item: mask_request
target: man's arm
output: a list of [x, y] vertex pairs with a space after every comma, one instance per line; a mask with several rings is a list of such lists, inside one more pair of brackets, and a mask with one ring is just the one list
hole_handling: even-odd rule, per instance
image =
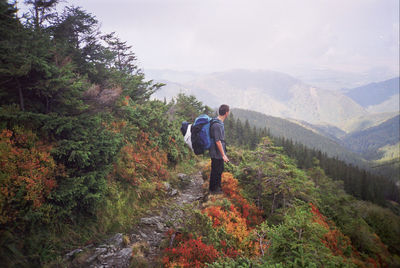
[[225, 153], [223, 149], [222, 143], [221, 141], [217, 141], [216, 144], [218, 149], [221, 154], [224, 161], [225, 162], [229, 162], [229, 160]]

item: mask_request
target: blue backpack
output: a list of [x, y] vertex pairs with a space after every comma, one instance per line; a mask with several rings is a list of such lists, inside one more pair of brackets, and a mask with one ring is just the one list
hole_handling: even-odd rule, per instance
[[208, 115], [204, 114], [199, 116], [198, 116], [191, 127], [191, 138], [192, 146], [193, 150], [196, 155], [202, 154], [207, 150], [210, 148], [212, 142], [213, 142], [211, 137], [210, 136], [210, 129], [211, 125], [217, 122], [217, 120], [208, 116]]

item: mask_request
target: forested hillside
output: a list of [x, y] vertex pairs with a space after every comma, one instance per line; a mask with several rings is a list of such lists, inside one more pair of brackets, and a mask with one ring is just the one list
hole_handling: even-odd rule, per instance
[[[213, 114], [212, 109], [192, 96], [181, 94], [169, 102], [150, 99], [151, 95], [163, 85], [146, 80], [145, 75], [136, 64], [136, 58], [130, 46], [114, 33], [101, 33], [95, 16], [78, 7], [69, 7], [57, 12], [58, 0], [26, 1], [32, 12], [18, 18], [15, 5], [0, 0], [0, 262], [2, 267], [84, 267], [85, 251], [74, 250], [93, 244], [102, 245], [104, 241], [117, 232], [125, 234], [121, 240], [127, 249], [131, 267], [138, 267], [139, 250], [133, 247], [128, 235], [133, 229], [140, 232], [142, 215], [164, 208], [170, 201], [171, 188], [185, 187], [177, 178], [180, 172], [199, 172], [198, 167], [209, 161], [207, 156], [196, 157], [185, 145], [180, 130], [182, 120], [192, 121], [201, 113]], [[164, 252], [156, 261], [157, 266], [172, 267], [282, 267], [384, 267], [400, 265], [400, 229], [398, 188], [394, 187], [392, 195], [375, 196], [376, 191], [364, 188], [365, 198], [388, 208], [354, 198], [346, 193], [346, 182], [329, 178], [321, 167], [332, 164], [308, 156], [307, 165], [291, 158], [267, 136], [269, 132], [264, 128], [250, 127], [249, 122], [226, 121], [226, 131], [231, 133], [228, 153], [231, 161], [223, 175], [223, 195], [204, 197], [204, 201], [196, 201], [200, 209], [182, 208], [184, 219], [179, 228], [169, 230], [159, 248]], [[68, 263], [66, 255], [76, 252], [76, 262]], [[209, 165], [203, 169], [206, 190]], [[145, 256], [149, 252], [145, 244], [140, 246]], [[361, 187], [375, 186], [363, 180]], [[145, 267], [151, 264], [142, 259], [141, 265]]]
[[361, 154], [368, 160], [378, 160], [383, 158], [384, 152], [380, 149], [386, 145], [393, 146], [399, 143], [400, 139], [400, 135], [399, 131], [400, 127], [400, 115], [398, 115], [376, 126], [360, 131], [352, 133], [343, 138], [343, 140], [348, 147], [352, 149], [352, 150]]
[[[400, 198], [398, 189], [395, 184], [398, 180], [398, 173], [386, 168], [383, 174], [388, 176], [379, 176], [371, 172], [345, 162], [337, 157], [330, 156], [322, 150], [313, 149], [301, 143], [285, 137], [286, 136], [276, 136], [271, 133], [270, 129], [266, 127], [260, 129], [250, 125], [249, 120], [247, 120], [243, 124], [239, 118], [235, 118], [232, 112], [227, 120], [225, 127], [227, 131], [227, 142], [231, 145], [254, 150], [263, 137], [267, 135], [272, 138], [276, 145], [281, 146], [286, 154], [294, 159], [298, 167], [304, 170], [311, 168], [315, 165], [315, 160], [318, 160], [320, 166], [329, 177], [342, 182], [346, 192], [359, 199], [365, 200], [387, 207], [393, 207], [389, 201], [399, 202]], [[281, 119], [285, 126], [285, 120]]]
[[373, 127], [368, 128], [364, 130], [353, 132], [347, 135], [341, 130], [331, 126], [326, 126], [312, 125], [305, 122], [291, 121], [284, 119], [270, 116], [257, 112], [235, 108], [232, 113], [239, 119], [243, 121], [248, 121], [250, 127], [267, 128], [272, 135], [278, 138], [283, 138], [289, 141], [293, 144], [297, 143], [315, 151], [319, 151], [326, 154], [329, 158], [337, 158], [346, 163], [359, 168], [368, 170], [375, 174], [383, 176], [391, 180], [396, 181], [400, 180], [399, 173], [399, 149], [398, 145], [399, 135], [399, 117], [395, 116]]
[[234, 108], [232, 112], [234, 116], [244, 121], [248, 120], [251, 126], [255, 126], [259, 128], [268, 128], [271, 134], [277, 137], [283, 137], [289, 140], [303, 144], [307, 147], [325, 152], [332, 157], [336, 157], [351, 164], [366, 167], [366, 162], [361, 157], [342, 146], [339, 141], [328, 138], [298, 124], [285, 119], [280, 118], [267, 115], [253, 111]]
[[0, 62], [0, 119], [0, 184], [0, 263], [17, 267], [41, 266], [60, 257], [65, 250], [93, 239], [97, 239], [114, 230], [127, 230], [143, 211], [158, 204], [166, 192], [162, 182], [168, 179], [170, 170], [180, 161], [188, 158], [188, 150], [184, 147], [179, 128], [179, 117], [174, 121], [167, 116], [171, 106], [158, 101], [150, 101], [149, 97], [160, 85], [145, 80], [144, 74], [137, 67], [134, 54], [129, 46], [114, 34], [105, 34], [98, 32], [99, 23], [94, 16], [77, 7], [68, 7], [58, 13], [56, 9], [57, 1], [28, 1], [32, 12], [23, 19], [17, 19], [15, 6], [4, 1], [0, 2], [1, 23]]
[[398, 115], [376, 126], [368, 128], [364, 130], [351, 133], [343, 137], [343, 141], [346, 146], [356, 152], [360, 153], [366, 160], [371, 160], [373, 168], [378, 173], [389, 178], [393, 178], [393, 180], [400, 181], [400, 138], [399, 134], [400, 124], [399, 126], [400, 120], [399, 115]]

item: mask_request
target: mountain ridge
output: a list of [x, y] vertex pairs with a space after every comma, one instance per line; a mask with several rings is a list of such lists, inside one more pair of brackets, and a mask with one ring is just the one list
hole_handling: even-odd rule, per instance
[[[350, 97], [352, 99], [362, 106], [366, 108], [380, 104], [386, 101], [391, 97], [399, 94], [400, 81], [400, 77], [397, 77], [383, 81], [370, 83], [369, 84], [354, 88], [345, 90], [344, 92], [346, 96]], [[368, 94], [364, 93], [368, 92]]]
[[[189, 94], [194, 95], [203, 102], [211, 106], [216, 106], [221, 103], [228, 103], [234, 107], [253, 110], [274, 116], [289, 118], [306, 121], [315, 124], [327, 123], [342, 128], [345, 121], [349, 118], [361, 117], [369, 114], [364, 108], [345, 95], [339, 92], [326, 90], [309, 85], [294, 77], [280, 72], [260, 70], [254, 71], [239, 69], [229, 71], [212, 73], [207, 75], [203, 75], [187, 83], [180, 84], [179, 88], [183, 89]], [[175, 83], [171, 83], [172, 86], [167, 85], [158, 92], [156, 96], [166, 96], [165, 92], [175, 92], [176, 96], [179, 92]]]
[[378, 160], [383, 156], [383, 152], [379, 153], [379, 149], [383, 147], [388, 146], [394, 145], [399, 142], [400, 138], [399, 130], [400, 126], [400, 115], [398, 115], [376, 126], [371, 127], [364, 130], [359, 131], [351, 133], [343, 137], [343, 141], [346, 146], [354, 151], [359, 153], [363, 155], [365, 159], [373, 160]]
[[368, 166], [367, 165], [366, 161], [360, 156], [344, 147], [339, 140], [335, 140], [322, 135], [313, 130], [306, 128], [298, 123], [298, 122], [267, 115], [259, 112], [237, 108], [233, 108], [232, 113], [233, 115], [243, 121], [248, 120], [251, 125], [261, 128], [267, 127], [273, 136], [280, 137], [300, 143], [310, 148], [326, 152], [329, 156], [338, 158], [349, 163], [364, 167]]

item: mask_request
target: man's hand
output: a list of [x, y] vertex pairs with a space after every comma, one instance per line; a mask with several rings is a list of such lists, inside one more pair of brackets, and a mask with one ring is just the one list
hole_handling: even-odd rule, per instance
[[229, 160], [225, 153], [224, 152], [223, 147], [221, 141], [217, 141], [216, 144], [219, 151], [222, 156], [222, 157], [224, 161], [225, 162], [229, 162]]

